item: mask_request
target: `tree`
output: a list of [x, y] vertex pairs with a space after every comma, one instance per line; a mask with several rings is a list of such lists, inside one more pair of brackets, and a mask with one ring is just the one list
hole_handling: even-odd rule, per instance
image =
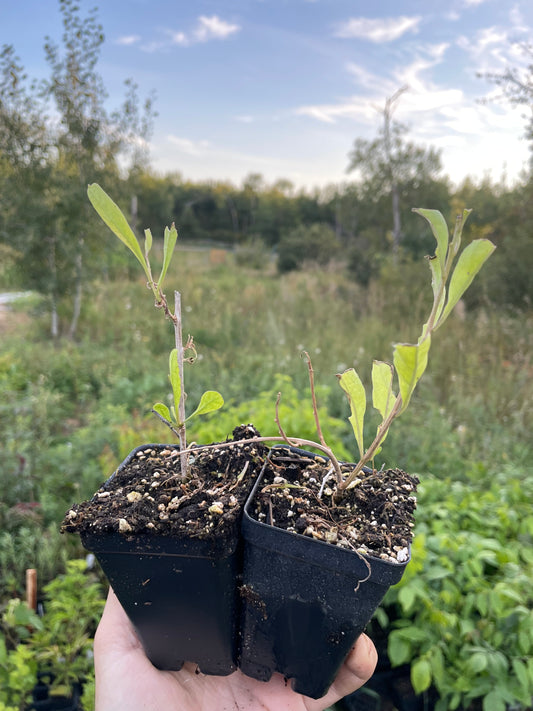
[[[37, 168], [37, 175], [23, 191], [26, 208], [15, 222], [9, 222], [9, 239], [16, 240], [26, 284], [48, 296], [52, 318], [52, 335], [59, 335], [57, 310], [59, 300], [67, 296], [71, 299], [70, 338], [75, 335], [82, 302], [83, 283], [102, 266], [100, 229], [86, 198], [86, 187], [89, 182], [113, 183], [114, 195], [121, 184], [117, 158], [127, 156], [133, 165], [143, 164], [145, 153], [139, 146], [150, 132], [153, 115], [151, 98], [140, 110], [136, 84], [126, 81], [126, 96], [120, 110], [109, 114], [104, 106], [107, 96], [103, 81], [96, 68], [104, 35], [94, 9], [83, 19], [74, 0], [59, 0], [59, 8], [62, 15], [64, 32], [59, 46], [47, 37], [44, 48], [51, 76], [39, 84], [33, 83], [28, 89], [22, 69], [11, 46], [4, 47], [2, 57], [3, 87], [7, 83], [11, 90], [0, 108], [0, 149], [5, 153], [11, 187], [18, 184]], [[34, 140], [32, 129], [35, 114], [37, 115], [38, 141]], [[42, 118], [51, 109], [57, 117], [53, 123]], [[25, 114], [21, 107], [33, 106], [33, 114]], [[37, 223], [34, 214], [42, 217]]]
[[[53, 170], [52, 146], [45, 113], [40, 102], [35, 99], [23, 69], [11, 46], [4, 46], [0, 55], [0, 241], [4, 242], [14, 250], [17, 271], [23, 273], [26, 285], [48, 295], [54, 294], [54, 274], [49, 259], [50, 254], [45, 245], [53, 219], [54, 193], [49, 187]], [[38, 230], [41, 236], [40, 240], [34, 239]]]
[[533, 169], [533, 44], [527, 43], [517, 43], [528, 64], [524, 67], [509, 66], [502, 72], [477, 73], [479, 77], [486, 79], [500, 88], [502, 92], [500, 98], [505, 98], [513, 105], [528, 107], [530, 112], [527, 123], [526, 137], [530, 142], [530, 150], [532, 154], [530, 160], [530, 169]]
[[375, 203], [385, 196], [391, 201], [393, 254], [397, 256], [402, 236], [402, 221], [401, 216], [402, 206], [406, 204], [402, 199], [402, 193], [408, 185], [415, 186], [434, 179], [441, 169], [440, 153], [431, 147], [427, 149], [405, 139], [406, 127], [394, 121], [392, 117], [396, 102], [408, 87], [403, 87], [386, 99], [382, 113], [383, 123], [378, 135], [373, 141], [357, 138], [349, 157], [350, 161], [348, 172], [358, 170], [363, 184], [363, 200], [369, 200]]

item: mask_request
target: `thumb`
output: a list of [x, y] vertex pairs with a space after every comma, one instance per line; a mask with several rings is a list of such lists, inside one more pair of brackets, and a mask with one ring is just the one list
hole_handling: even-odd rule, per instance
[[366, 634], [361, 634], [345, 661], [332, 685], [326, 695], [317, 701], [310, 700], [307, 704], [307, 711], [320, 711], [360, 688], [370, 679], [376, 667], [378, 656], [374, 644]]

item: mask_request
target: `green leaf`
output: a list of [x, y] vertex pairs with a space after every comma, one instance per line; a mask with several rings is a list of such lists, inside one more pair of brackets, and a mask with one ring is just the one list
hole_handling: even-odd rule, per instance
[[172, 422], [171, 414], [169, 408], [165, 404], [161, 403], [156, 403], [152, 409], [159, 414], [162, 418], [168, 422]]
[[199, 415], [203, 415], [218, 410], [223, 406], [224, 402], [223, 398], [220, 393], [213, 391], [206, 391], [202, 396], [199, 404], [195, 411], [187, 418], [187, 421], [193, 417]]
[[529, 680], [533, 683], [533, 657], [529, 657], [527, 661], [527, 665], [528, 676]]
[[179, 406], [182, 389], [182, 385], [177, 356], [177, 349], [173, 349], [170, 354], [169, 359], [169, 377], [172, 388], [174, 400], [175, 421], [176, 421], [179, 427], [184, 423], [179, 421]]
[[407, 662], [411, 656], [411, 646], [409, 642], [398, 635], [397, 631], [393, 631], [389, 635], [387, 647], [387, 652], [393, 666], [398, 666]]
[[384, 608], [380, 606], [375, 610], [373, 618], [377, 620], [378, 624], [384, 629], [389, 626], [389, 618]]
[[136, 237], [119, 207], [116, 204], [98, 184], [94, 183], [88, 186], [87, 193], [90, 201], [96, 211], [104, 222], [114, 233], [134, 254], [142, 266], [147, 276], [149, 274], [146, 262]]
[[481, 651], [480, 652], [476, 652], [468, 659], [467, 666], [469, 670], [473, 675], [477, 675], [486, 669], [488, 665], [488, 653]]
[[413, 392], [417, 384], [427, 367], [428, 359], [428, 355], [431, 343], [431, 339], [428, 334], [419, 344], [395, 344], [393, 360], [398, 377], [400, 392], [402, 399], [402, 405], [400, 413], [404, 412], [408, 405]]
[[[443, 275], [438, 272], [438, 262], [435, 257], [429, 259], [429, 264], [432, 275], [432, 282], [431, 280], [434, 296], [434, 304], [438, 300], [438, 305], [435, 314], [434, 321], [437, 323], [445, 304], [446, 296], [446, 289], [443, 283]], [[427, 324], [425, 324], [423, 330], [423, 335], [425, 336], [427, 328]]]
[[529, 691], [530, 686], [529, 679], [528, 671], [526, 665], [519, 659], [512, 659], [512, 666], [516, 676], [520, 684], [525, 691]]
[[431, 666], [428, 660], [422, 657], [414, 662], [411, 667], [411, 682], [416, 694], [419, 694], [427, 690], [431, 684], [432, 677]]
[[451, 243], [450, 252], [453, 259], [458, 252], [460, 247], [462, 235], [462, 231], [465, 224], [472, 210], [468, 209], [464, 209], [463, 214], [457, 216], [456, 221], [453, 238]]
[[441, 650], [438, 646], [433, 646], [430, 651], [431, 657], [431, 664], [432, 676], [434, 680], [437, 685], [442, 684], [445, 676], [446, 670], [444, 656]]
[[428, 633], [427, 629], [422, 629], [417, 627], [413, 625], [409, 625], [408, 627], [401, 628], [396, 632], [404, 639], [409, 640], [416, 643], [423, 643], [427, 641]]
[[498, 689], [494, 689], [494, 690], [488, 693], [483, 699], [483, 711], [505, 711], [506, 707], [505, 701]]
[[518, 646], [521, 653], [525, 655], [529, 653], [531, 646], [531, 642], [529, 633], [525, 630], [521, 629], [518, 632]]
[[158, 282], [160, 289], [166, 274], [173, 255], [177, 239], [177, 230], [173, 224], [171, 228], [165, 227], [164, 236], [164, 250], [162, 270]]
[[387, 418], [393, 408], [396, 397], [392, 389], [393, 375], [394, 371], [392, 365], [385, 362], [374, 360], [372, 370], [373, 402], [373, 407], [381, 414], [383, 421]]
[[152, 234], [150, 229], [146, 229], [144, 230], [145, 238], [145, 255], [148, 255], [151, 250], [153, 242]]
[[388, 363], [374, 360], [372, 370], [372, 387], [373, 407], [382, 415], [382, 422], [378, 427], [378, 433], [380, 437], [379, 445], [383, 442], [388, 434], [388, 430], [381, 432], [382, 425], [390, 414], [396, 401], [396, 396], [392, 389], [394, 370], [392, 366]]
[[434, 258], [430, 258], [430, 264], [434, 261], [434, 266], [432, 272], [439, 283], [439, 287], [442, 280], [442, 275], [444, 274], [449, 241], [449, 233], [447, 225], [441, 213], [436, 210], [416, 208], [412, 210], [426, 219], [429, 223], [436, 240], [437, 244]]
[[0, 665], [4, 666], [7, 660], [7, 650], [5, 642], [3, 637], [1, 635], [0, 638]]
[[364, 417], [366, 410], [366, 395], [363, 384], [355, 370], [352, 368], [345, 371], [339, 378], [339, 384], [346, 394], [350, 404], [351, 414], [349, 418], [359, 448], [360, 456], [363, 457], [364, 453], [363, 431]]
[[485, 262], [495, 249], [495, 245], [487, 239], [475, 240], [464, 249], [459, 258], [452, 274], [448, 290], [448, 300], [444, 309], [435, 327], [435, 329], [442, 325], [473, 280]]
[[405, 585], [400, 588], [398, 595], [398, 599], [404, 613], [408, 614], [413, 607], [416, 600], [416, 590], [409, 586]]

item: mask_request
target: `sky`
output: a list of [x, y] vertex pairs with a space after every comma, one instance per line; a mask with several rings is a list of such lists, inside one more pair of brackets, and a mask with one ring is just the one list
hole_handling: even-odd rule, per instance
[[[337, 0], [102, 0], [97, 13], [106, 35], [98, 68], [109, 93], [109, 108], [119, 107], [124, 95], [124, 80], [131, 77], [138, 84], [141, 98], [155, 91], [157, 116], [150, 142], [151, 165], [160, 173], [177, 172], [189, 180], [228, 180], [239, 186], [248, 174], [261, 173], [268, 184], [282, 178], [307, 189], [350, 181], [348, 156], [355, 138], [374, 139], [380, 127], [385, 100], [403, 86], [409, 87], [395, 104], [394, 118], [407, 126], [410, 141], [440, 149], [444, 172], [457, 184], [468, 175], [478, 183], [485, 177], [514, 183], [528, 160], [528, 144], [524, 138], [525, 110], [497, 99], [498, 88], [477, 74], [504, 71], [507, 66], [526, 67], [526, 58], [519, 47], [533, 36], [533, 0]], [[47, 76], [43, 45], [45, 34], [60, 42], [62, 30], [57, 0], [0, 0], [0, 44], [12, 44], [30, 78]], [[83, 16], [98, 3], [78, 0]]]

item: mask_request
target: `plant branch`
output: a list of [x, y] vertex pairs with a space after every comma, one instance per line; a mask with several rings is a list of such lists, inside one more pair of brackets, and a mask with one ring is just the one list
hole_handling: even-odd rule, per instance
[[[341, 470], [340, 465], [332, 450], [327, 445], [322, 436], [320, 446], [316, 443], [305, 440], [296, 439], [287, 437], [281, 425], [279, 415], [279, 405], [281, 398], [281, 393], [278, 392], [275, 409], [276, 414], [275, 419], [280, 435], [280, 439], [291, 446], [300, 446], [300, 444], [293, 444], [296, 442], [317, 448], [321, 451], [325, 453], [331, 462], [336, 474], [337, 483], [340, 485], [343, 480], [343, 476]], [[316, 401], [313, 399], [313, 406], [316, 413]]]
[[315, 392], [314, 379], [314, 371], [312, 366], [312, 362], [308, 352], [304, 351], [305, 357], [306, 355], [309, 374], [309, 378], [312, 402], [312, 405], [316, 428], [320, 443], [324, 446], [327, 446], [322, 432], [320, 423], [319, 418], [317, 401]]
[[165, 418], [153, 408], [152, 408], [151, 412], [157, 416], [172, 432], [179, 440], [179, 433], [173, 425]]
[[289, 440], [284, 431], [281, 424], [279, 414], [279, 404], [281, 400], [281, 392], [278, 392], [275, 405], [275, 421], [278, 428], [279, 433], [282, 440], [283, 441], [290, 445]]
[[329, 459], [335, 470], [337, 482], [342, 482], [343, 478], [339, 462], [331, 449], [316, 442], [300, 438], [288, 437], [284, 437], [280, 436], [257, 437], [239, 440], [232, 440], [227, 442], [208, 444], [210, 445], [194, 445], [180, 453], [186, 455], [204, 450], [230, 447], [241, 444], [251, 444], [273, 442], [283, 442], [292, 447], [312, 447], [318, 450]]
[[343, 481], [339, 483], [339, 488], [342, 490], [346, 489], [361, 471], [366, 464], [373, 459], [383, 439], [383, 435], [387, 432], [394, 420], [400, 412], [402, 404], [402, 399], [399, 393], [393, 407], [387, 418], [383, 422], [379, 428], [375, 438], [372, 443], [361, 458], [354, 469]]

